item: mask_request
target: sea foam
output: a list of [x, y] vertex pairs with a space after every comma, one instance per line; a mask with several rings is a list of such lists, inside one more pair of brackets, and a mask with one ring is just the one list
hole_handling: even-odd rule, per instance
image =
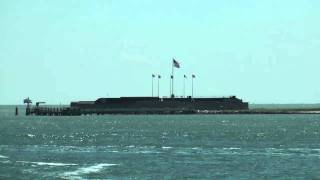
[[1, 155], [0, 154], [0, 158], [7, 159], [9, 157]]
[[62, 177], [69, 178], [77, 179], [81, 179], [81, 175], [93, 173], [97, 173], [104, 169], [105, 167], [116, 166], [119, 164], [110, 164], [106, 163], [102, 163], [100, 164], [96, 164], [91, 166], [85, 167], [80, 168], [74, 171], [68, 172], [63, 173]]
[[75, 166], [79, 164], [68, 163], [64, 163], [48, 162], [36, 162], [22, 161], [18, 161], [16, 162], [24, 163], [35, 164], [41, 166]]

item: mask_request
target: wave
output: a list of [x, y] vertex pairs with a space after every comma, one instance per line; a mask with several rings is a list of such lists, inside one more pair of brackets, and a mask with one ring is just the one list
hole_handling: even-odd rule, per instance
[[143, 151], [138, 151], [135, 153], [148, 154], [159, 154], [162, 152], [155, 151], [141, 150]]
[[195, 147], [161, 147], [162, 151], [166, 151], [170, 149], [172, 153], [184, 155], [199, 154], [219, 155], [236, 156], [250, 156], [254, 155], [271, 156], [295, 156], [316, 157], [320, 157], [320, 149], [312, 148], [251, 148], [229, 147], [211, 148]]
[[93, 166], [83, 167], [78, 169], [74, 171], [68, 172], [63, 173], [62, 177], [69, 178], [74, 178], [81, 179], [81, 175], [85, 174], [96, 173], [100, 172], [102, 170], [106, 167], [115, 166], [119, 165], [117, 164], [112, 164], [104, 163], [100, 163], [102, 164], [91, 165]]
[[191, 150], [201, 150], [201, 148], [199, 147], [192, 147]]
[[235, 147], [231, 147], [227, 148], [221, 148], [224, 150], [241, 150], [241, 148]]
[[1, 160], [0, 161], [0, 163], [2, 163], [6, 164], [11, 162], [9, 159], [8, 161], [9, 157], [1, 155], [0, 154], [0, 159], [3, 159]]
[[320, 149], [304, 148], [262, 148], [254, 149], [256, 148], [251, 149], [231, 148], [225, 148], [219, 149], [221, 148], [215, 148], [214, 151], [215, 154], [230, 155], [244, 155], [242, 156], [254, 155], [283, 156], [299, 156], [320, 157]]
[[33, 134], [27, 134], [28, 137], [33, 138], [36, 136]]
[[1, 155], [0, 154], [0, 158], [5, 159], [7, 159], [9, 157]]
[[4, 160], [6, 161], [0, 161], [0, 163], [4, 164], [8, 164], [12, 162], [8, 160]]
[[35, 164], [41, 166], [75, 166], [79, 164], [68, 163], [64, 163], [48, 162], [36, 162], [22, 161], [18, 161], [16, 162], [22, 163]]
[[171, 147], [163, 146], [162, 149], [172, 149], [174, 147]]
[[290, 148], [287, 150], [294, 152], [311, 153], [309, 152], [313, 153], [311, 152], [316, 153], [320, 153], [320, 149], [312, 148], [314, 149], [310, 148]]

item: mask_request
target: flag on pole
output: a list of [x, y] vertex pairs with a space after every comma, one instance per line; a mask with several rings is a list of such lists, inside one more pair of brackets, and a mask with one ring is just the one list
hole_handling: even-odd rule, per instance
[[173, 58], [173, 63], [174, 67], [179, 68], [180, 68], [180, 63]]
[[173, 79], [173, 75], [171, 75], [171, 79]]
[[193, 73], [192, 78], [195, 78], [195, 75]]
[[27, 103], [32, 103], [32, 102], [29, 98], [29, 97], [23, 100], [25, 101], [22, 102]]

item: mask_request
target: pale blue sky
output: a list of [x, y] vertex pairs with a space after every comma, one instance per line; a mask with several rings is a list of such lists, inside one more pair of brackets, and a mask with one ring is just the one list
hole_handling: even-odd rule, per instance
[[[163, 0], [159, 1], [147, 0], [67, 0], [44, 1], [40, 0], [27, 1], [23, 0], [0, 0], [0, 104], [20, 104], [25, 97], [29, 96], [34, 100], [46, 101], [51, 104], [67, 103], [77, 100], [94, 100], [99, 97], [138, 96], [151, 96], [151, 74], [155, 73], [163, 76], [160, 82], [160, 95], [169, 95], [169, 76], [171, 69], [171, 60], [173, 56], [180, 61], [182, 68], [176, 71], [175, 95], [181, 95], [183, 74], [189, 75], [193, 73], [197, 76], [195, 83], [195, 95], [200, 96], [222, 96], [235, 95], [251, 103], [320, 103], [320, 23], [320, 1], [316, 0], [200, 0]], [[191, 94], [191, 83], [190, 78], [187, 83], [187, 93]]]

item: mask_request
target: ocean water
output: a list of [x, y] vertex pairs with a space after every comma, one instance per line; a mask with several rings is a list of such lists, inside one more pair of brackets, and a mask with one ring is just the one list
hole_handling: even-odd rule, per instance
[[98, 116], [56, 117], [14, 116], [14, 106], [0, 106], [0, 179], [320, 179], [320, 115], [112, 115]]

